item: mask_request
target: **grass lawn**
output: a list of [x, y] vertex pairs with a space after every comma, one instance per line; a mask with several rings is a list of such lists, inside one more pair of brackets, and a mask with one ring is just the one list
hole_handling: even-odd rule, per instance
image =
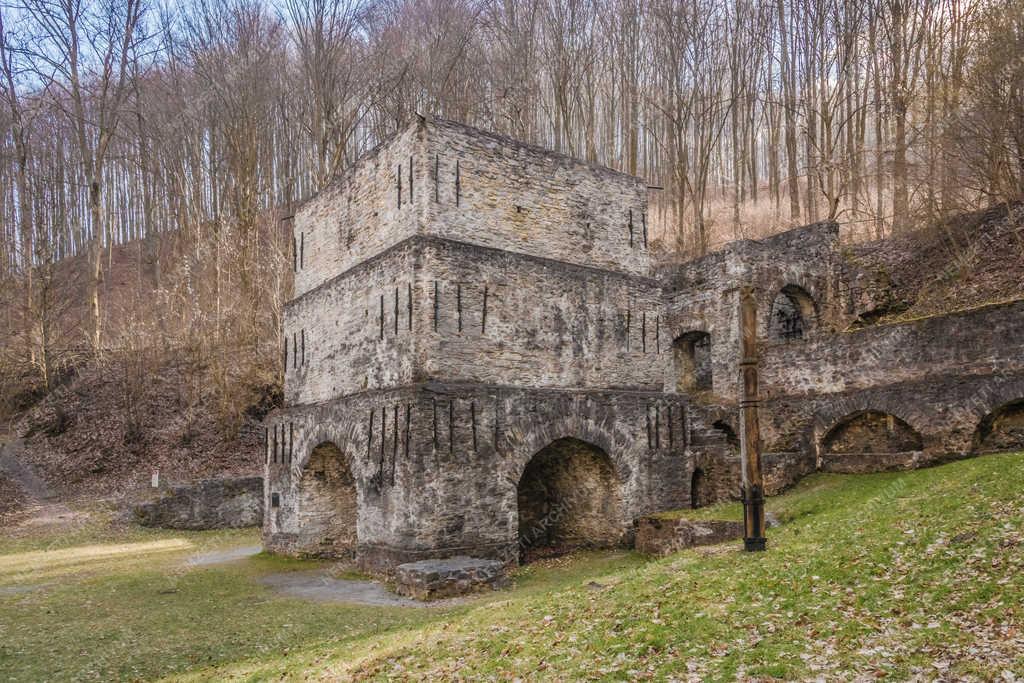
[[[272, 595], [257, 581], [262, 574], [311, 568], [317, 565], [262, 556], [222, 566], [188, 567], [183, 560], [195, 552], [256, 543], [255, 532], [178, 533], [135, 530], [115, 533], [103, 525], [49, 538], [0, 539], [0, 678], [25, 681], [175, 678], [192, 680], [367, 679], [686, 679], [703, 680], [825, 678], [955, 679], [1024, 677], [1024, 454], [989, 456], [916, 472], [873, 475], [814, 475], [767, 506], [784, 524], [770, 530], [767, 554], [742, 554], [738, 542], [688, 551], [650, 562], [630, 553], [585, 553], [528, 566], [517, 572], [515, 588], [444, 608], [416, 609], [315, 604]], [[723, 506], [715, 514], [738, 515], [736, 506]]]

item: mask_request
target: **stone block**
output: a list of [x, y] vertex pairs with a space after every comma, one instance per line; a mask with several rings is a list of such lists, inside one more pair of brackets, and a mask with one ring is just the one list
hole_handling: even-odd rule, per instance
[[743, 537], [743, 524], [739, 522], [720, 520], [707, 520], [667, 519], [656, 516], [649, 516], [637, 520], [636, 550], [645, 554], [659, 556], [666, 555], [684, 549], [697, 546], [711, 545]]
[[456, 596], [487, 589], [497, 590], [505, 585], [507, 580], [504, 573], [505, 565], [500, 561], [458, 556], [453, 558], [425, 560], [399, 565], [396, 569], [396, 589], [399, 594], [421, 600], [432, 600]]

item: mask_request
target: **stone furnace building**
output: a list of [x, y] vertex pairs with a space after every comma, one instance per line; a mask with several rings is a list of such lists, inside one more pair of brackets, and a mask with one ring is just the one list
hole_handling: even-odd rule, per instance
[[655, 272], [649, 249], [646, 183], [640, 179], [451, 122], [420, 118], [299, 210], [294, 218], [295, 293], [284, 315], [285, 407], [267, 418], [264, 540], [273, 552], [354, 558], [367, 571], [386, 574], [403, 562], [460, 555], [514, 561], [545, 549], [630, 544], [635, 518], [661, 510], [701, 505], [739, 495], [737, 424], [740, 287], [755, 287], [761, 325], [762, 429], [767, 490], [775, 493], [813, 470], [862, 471], [913, 467], [1024, 442], [1024, 303], [1014, 302], [947, 316], [845, 332], [873, 306], [872, 293], [840, 256], [837, 225], [817, 224], [758, 241], [741, 241], [697, 261]]

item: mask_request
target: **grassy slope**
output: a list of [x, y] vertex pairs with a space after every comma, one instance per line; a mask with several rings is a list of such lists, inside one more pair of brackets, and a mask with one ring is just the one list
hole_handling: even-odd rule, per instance
[[[55, 539], [0, 541], [0, 671], [16, 680], [146, 678], [168, 675], [197, 679], [362, 678], [634, 678], [853, 677], [855, 672], [904, 679], [920, 669], [924, 677], [994, 677], [1006, 670], [1024, 674], [1024, 669], [1024, 495], [1024, 454], [986, 457], [910, 473], [857, 476], [816, 475], [768, 505], [785, 523], [771, 532], [768, 554], [743, 555], [734, 543], [645, 562], [630, 553], [584, 555], [524, 568], [513, 591], [487, 595], [455, 608], [407, 610], [318, 605], [273, 597], [254, 581], [263, 573], [309, 567], [305, 564], [265, 558], [208, 569], [182, 569], [181, 558], [203, 545], [222, 547], [254, 541], [251, 532], [180, 534], [135, 531], [119, 541], [139, 544], [94, 562], [81, 545], [100, 541], [90, 529], [59, 541], [63, 550], [43, 576], [28, 579], [23, 567], [39, 559], [29, 554]], [[34, 581], [48, 585], [31, 593], [5, 593], [3, 587]]]

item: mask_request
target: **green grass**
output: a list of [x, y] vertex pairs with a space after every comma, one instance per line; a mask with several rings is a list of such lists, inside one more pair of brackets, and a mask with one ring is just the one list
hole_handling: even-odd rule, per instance
[[[317, 566], [263, 556], [220, 567], [186, 568], [182, 560], [199, 546], [224, 547], [253, 543], [253, 532], [201, 534], [132, 531], [106, 540], [97, 529], [66, 545], [38, 590], [15, 594], [0, 593], [0, 672], [10, 680], [179, 678], [195, 680], [343, 679], [352, 678], [615, 680], [694, 678], [705, 680], [881, 677], [892, 679], [990, 679], [1024, 670], [1024, 454], [989, 456], [916, 472], [872, 475], [815, 475], [767, 505], [785, 524], [769, 531], [769, 552], [742, 554], [737, 543], [686, 551], [653, 562], [625, 552], [581, 554], [524, 567], [516, 575], [516, 588], [444, 608], [408, 609], [319, 605], [274, 596], [257, 583], [262, 574]], [[22, 539], [11, 546], [0, 540], [0, 587], [22, 585], [39, 548]], [[733, 517], [737, 510], [727, 506], [697, 513]], [[121, 550], [104, 554], [94, 548], [105, 543]]]

